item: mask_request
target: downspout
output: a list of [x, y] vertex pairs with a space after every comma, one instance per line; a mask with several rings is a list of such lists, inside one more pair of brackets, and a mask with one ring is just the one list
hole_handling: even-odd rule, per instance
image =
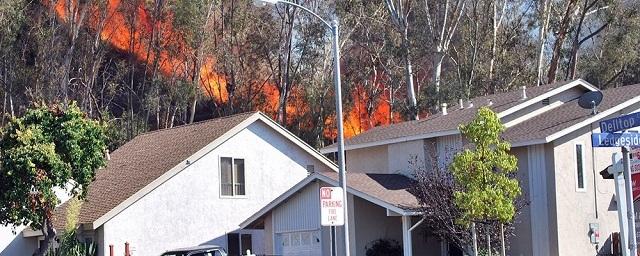
[[416, 228], [420, 225], [422, 224], [425, 219], [424, 217], [421, 219], [408, 230], [410, 234], [415, 228]]
[[411, 227], [411, 216], [402, 215], [403, 237], [403, 250], [404, 256], [412, 256], [413, 254], [412, 249], [412, 237], [411, 232], [416, 228], [423, 223], [424, 219], [425, 218], [423, 218]]

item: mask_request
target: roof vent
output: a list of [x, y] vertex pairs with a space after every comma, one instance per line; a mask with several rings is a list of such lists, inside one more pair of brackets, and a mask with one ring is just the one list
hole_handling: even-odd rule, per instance
[[494, 105], [493, 104], [493, 101], [490, 99], [487, 100], [487, 105], [490, 106]]
[[459, 101], [459, 107], [460, 109], [464, 109], [464, 102], [462, 98], [460, 98]]
[[522, 96], [521, 98], [522, 100], [527, 99], [526, 88], [526, 86], [522, 86], [521, 89], [522, 93], [521, 97]]
[[107, 161], [110, 161], [111, 160], [109, 151], [107, 148], [104, 153], [106, 154], [104, 156]]
[[550, 104], [550, 98], [546, 98], [542, 100], [542, 104], [545, 105], [545, 106]]
[[474, 106], [472, 101], [470, 99], [468, 102], [468, 108], [473, 108], [473, 106]]
[[447, 103], [442, 103], [441, 106], [442, 111], [442, 115], [446, 115], [448, 114], [447, 109]]

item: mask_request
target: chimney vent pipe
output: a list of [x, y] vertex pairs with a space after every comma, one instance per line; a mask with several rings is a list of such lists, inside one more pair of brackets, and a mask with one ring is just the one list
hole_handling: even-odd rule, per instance
[[527, 99], [526, 88], [526, 86], [522, 86], [521, 89], [522, 93], [522, 97], [523, 101], [525, 99]]
[[442, 103], [441, 106], [442, 111], [442, 115], [446, 115], [448, 114], [447, 109], [447, 103]]

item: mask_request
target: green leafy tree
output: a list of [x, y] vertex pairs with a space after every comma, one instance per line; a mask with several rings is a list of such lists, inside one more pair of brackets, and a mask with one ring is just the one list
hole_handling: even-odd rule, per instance
[[522, 193], [518, 182], [512, 175], [517, 169], [517, 158], [509, 153], [510, 149], [510, 144], [499, 137], [505, 128], [496, 114], [488, 108], [482, 107], [478, 111], [475, 119], [468, 124], [459, 127], [462, 134], [472, 145], [472, 149], [466, 149], [455, 156], [450, 167], [456, 183], [461, 189], [454, 193], [454, 202], [461, 211], [461, 216], [456, 220], [461, 224], [467, 226], [471, 223], [497, 221], [501, 223], [507, 223], [512, 221], [516, 212], [515, 200]]
[[43, 255], [49, 248], [50, 243], [57, 233], [52, 223], [53, 210], [60, 201], [54, 192], [56, 188], [66, 188], [70, 194], [81, 199], [87, 195], [86, 187], [94, 180], [97, 169], [105, 165], [104, 152], [106, 147], [105, 142], [104, 127], [97, 122], [87, 118], [73, 102], [66, 110], [58, 106], [49, 107], [40, 106], [27, 110], [24, 116], [11, 119], [3, 129], [0, 144], [0, 158], [2, 162], [0, 173], [0, 225], [27, 225], [36, 230], [42, 230], [45, 237], [45, 243], [36, 254]]

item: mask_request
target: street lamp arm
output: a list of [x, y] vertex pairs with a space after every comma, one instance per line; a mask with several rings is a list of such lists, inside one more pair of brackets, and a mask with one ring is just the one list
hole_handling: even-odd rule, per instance
[[294, 6], [299, 8], [308, 13], [314, 16], [323, 22], [329, 29], [333, 29], [333, 26], [328, 22], [320, 16], [314, 12], [307, 8], [299, 4], [292, 2], [284, 0], [280, 0], [276, 2]]

